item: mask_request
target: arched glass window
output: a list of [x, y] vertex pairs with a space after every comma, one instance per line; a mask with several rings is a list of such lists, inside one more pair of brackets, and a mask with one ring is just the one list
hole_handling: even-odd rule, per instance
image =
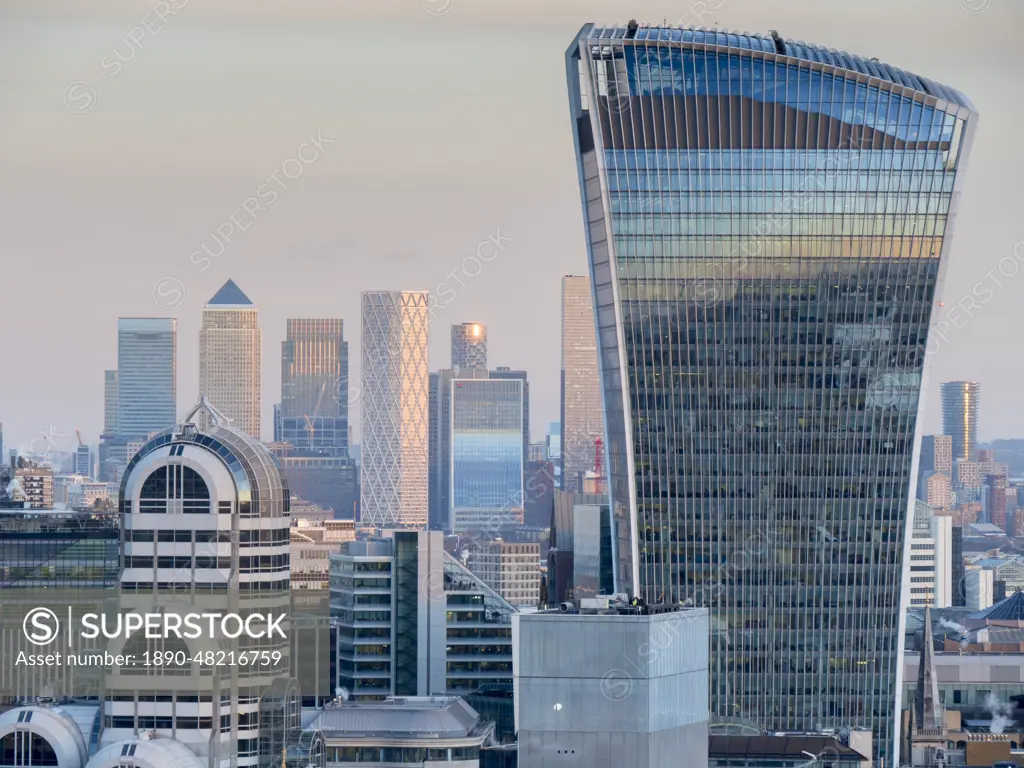
[[0, 768], [18, 768], [32, 766], [59, 766], [55, 751], [47, 740], [37, 734], [23, 731], [16, 731], [0, 739]]
[[145, 480], [140, 495], [139, 512], [144, 513], [167, 513], [169, 501], [175, 506], [179, 506], [183, 513], [210, 513], [210, 495], [208, 487], [202, 477], [190, 467], [176, 464], [156, 468]]

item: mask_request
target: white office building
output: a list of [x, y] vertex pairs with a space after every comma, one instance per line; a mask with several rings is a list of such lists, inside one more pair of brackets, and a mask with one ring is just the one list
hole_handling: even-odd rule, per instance
[[925, 502], [917, 501], [912, 533], [909, 590], [909, 605], [915, 607], [930, 605], [935, 608], [944, 608], [952, 605], [953, 588], [952, 577], [952, 517], [939, 515]]
[[361, 415], [362, 423], [361, 454], [361, 517], [364, 522], [383, 527], [409, 527], [425, 529], [428, 521], [428, 428], [429, 372], [427, 351], [429, 318], [428, 293], [424, 291], [377, 291], [362, 293]]

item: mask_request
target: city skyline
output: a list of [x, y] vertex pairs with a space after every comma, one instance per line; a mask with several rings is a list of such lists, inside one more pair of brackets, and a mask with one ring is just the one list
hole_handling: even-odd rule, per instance
[[[35, 345], [20, 351], [20, 365], [39, 374], [37, 383], [18, 375], [0, 378], [0, 402], [20, 404], [3, 414], [6, 445], [24, 446], [51, 422], [70, 438], [77, 426], [91, 444], [102, 427], [102, 367], [88, 372], [97, 356], [113, 368], [115, 341], [109, 331], [118, 316], [166, 315], [179, 319], [179, 414], [197, 397], [197, 338], [202, 302], [230, 276], [260, 303], [266, 356], [275, 357], [289, 316], [341, 317], [355, 328], [362, 288], [426, 288], [440, 297], [430, 338], [432, 371], [446, 365], [449, 325], [471, 319], [489, 326], [491, 359], [531, 372], [535, 434], [558, 415], [558, 342], [546, 331], [558, 323], [559, 278], [585, 272], [583, 234], [576, 225], [575, 172], [563, 150], [570, 137], [562, 86], [550, 77], [567, 39], [591, 15], [584, 4], [550, 4], [538, 15], [534, 4], [460, 1], [442, 18], [425, 13], [419, 3], [349, 3], [342, 9], [302, 0], [283, 11], [267, 5], [243, 5], [219, 0], [214, 9], [189, 4], [106, 85], [93, 82], [99, 100], [89, 114], [72, 114], [60, 101], [67, 83], [103, 73], [95, 63], [138, 23], [142, 10], [121, 0], [103, 0], [90, 6], [87, 26], [79, 9], [44, 20], [29, 3], [17, 0], [0, 9], [2, 44], [20, 68], [5, 81], [14, 117], [3, 160], [20, 175], [16, 193], [4, 196], [6, 251], [20, 255], [4, 267], [7, 285], [47, 285], [45, 309], [14, 294], [5, 302], [5, 317], [32, 316], [37, 334], [58, 344], [69, 328], [66, 309], [90, 295], [107, 298], [74, 322], [90, 349]], [[1018, 415], [1000, 340], [1024, 288], [997, 268], [1021, 238], [1011, 189], [1024, 168], [1005, 127], [1021, 123], [1023, 105], [1003, 98], [1024, 55], [1009, 37], [1024, 19], [1020, 5], [993, 2], [983, 13], [966, 14], [957, 3], [849, 3], [823, 9], [792, 0], [773, 10], [745, 0], [728, 0], [711, 17], [683, 22], [765, 31], [857, 51], [870, 41], [868, 54], [969, 91], [983, 118], [956, 238], [976, 255], [950, 268], [943, 297], [949, 310], [983, 278], [975, 301], [982, 309], [953, 312], [931, 349], [937, 362], [927, 393], [927, 430], [940, 432], [939, 381], [978, 380], [986, 387], [980, 440], [1024, 434], [1024, 414]], [[231, 213], [321, 125], [325, 137], [338, 138], [249, 230], [201, 272], [189, 259]], [[414, 54], [448, 71], [446, 91], [432, 97], [433, 64], [409, 77], [388, 77], [389, 96], [337, 79], [341, 49], [398, 62], [406, 50], [397, 33], [409, 33]], [[603, 5], [602, 17], [679, 20], [688, 10], [673, 2], [640, 2]], [[429, 113], [419, 152], [400, 140], [392, 110], [397, 103]], [[280, 382], [278, 369], [264, 364], [262, 420], [266, 439]], [[154, 284], [174, 276], [185, 286], [181, 304], [171, 308], [154, 304]], [[497, 257], [461, 271], [462, 262], [499, 230], [506, 243]], [[252, 99], [251, 73], [267, 74], [270, 59], [292, 63]], [[516, 65], [520, 31], [528, 23], [539, 55]], [[487, 35], [504, 55], [483, 56], [473, 29]], [[998, 46], [1011, 56], [1006, 67], [987, 65], [986, 53]], [[38, 211], [58, 211], [68, 227], [41, 225]], [[931, 40], [956, 38], [956, 48], [933, 46]], [[881, 29], [873, 20], [877, 12], [889, 20]], [[72, 390], [63, 383], [72, 375], [81, 380]], [[227, 95], [226, 111], [211, 106]], [[500, 94], [485, 84], [505, 82]]]

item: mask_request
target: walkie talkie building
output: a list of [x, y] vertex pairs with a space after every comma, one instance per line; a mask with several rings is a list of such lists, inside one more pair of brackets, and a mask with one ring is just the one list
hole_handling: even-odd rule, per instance
[[892, 765], [902, 639], [901, 583], [909, 556], [908, 528], [922, 375], [929, 323], [947, 261], [950, 232], [976, 114], [958, 91], [876, 61], [769, 36], [636, 25], [583, 28], [567, 52], [567, 72], [597, 326], [618, 587], [652, 602], [691, 601], [711, 608], [711, 713], [717, 720], [741, 719], [775, 731], [864, 725], [874, 731], [876, 755]]

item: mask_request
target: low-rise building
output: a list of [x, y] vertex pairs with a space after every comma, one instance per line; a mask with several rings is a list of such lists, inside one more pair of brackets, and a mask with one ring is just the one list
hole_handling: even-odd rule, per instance
[[380, 538], [347, 543], [340, 554], [330, 556], [331, 617], [337, 636], [337, 684], [354, 700], [382, 699], [391, 696], [461, 695], [474, 692], [486, 683], [512, 683], [511, 616], [518, 610], [444, 550], [442, 531], [385, 531]]
[[350, 520], [333, 520], [301, 518], [294, 519], [290, 531], [291, 589], [307, 589], [328, 590], [330, 586], [330, 555], [340, 552], [342, 544], [355, 540], [355, 522]]
[[535, 543], [514, 543], [496, 540], [474, 544], [470, 549], [467, 564], [469, 569], [508, 602], [517, 606], [537, 606], [540, 602], [540, 545]]
[[432, 697], [396, 697], [374, 702], [340, 702], [326, 707], [307, 726], [307, 731], [323, 734], [326, 751], [326, 765], [330, 768], [354, 768], [360, 766], [399, 765], [410, 768], [423, 768], [440, 765], [462, 768], [480, 768], [480, 750], [492, 742], [494, 724], [481, 718], [462, 698], [436, 696]]

